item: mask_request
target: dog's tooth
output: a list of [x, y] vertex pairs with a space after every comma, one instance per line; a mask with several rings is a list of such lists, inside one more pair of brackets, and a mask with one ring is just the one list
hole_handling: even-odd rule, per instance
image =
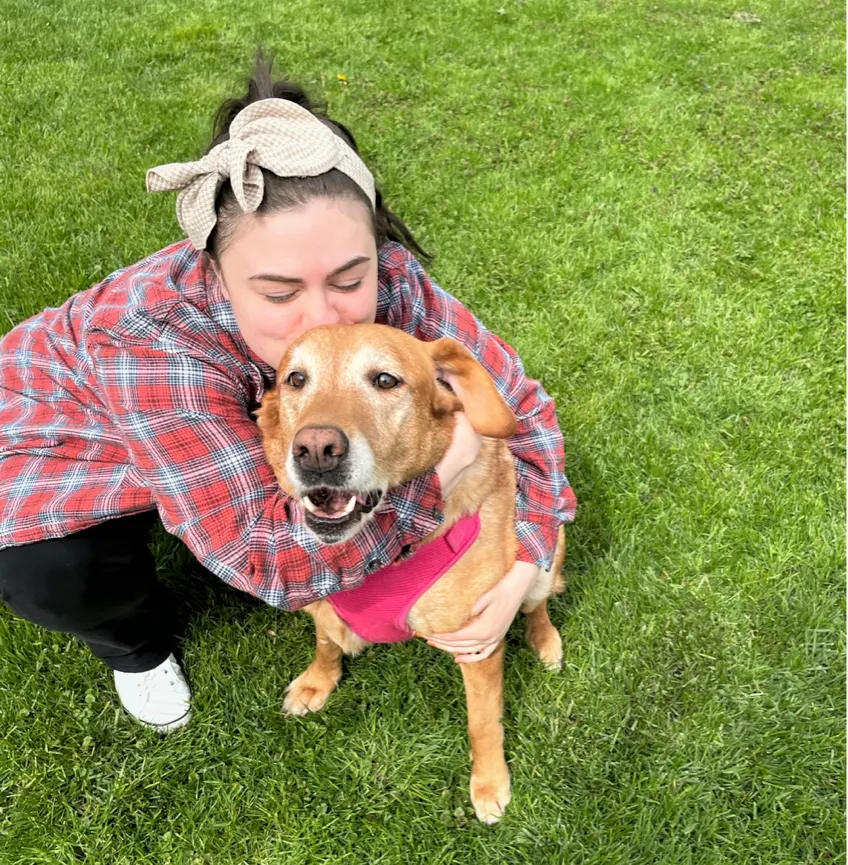
[[314, 514], [317, 510], [316, 506], [312, 502], [308, 496], [304, 496], [302, 500], [303, 505], [306, 509]]
[[357, 499], [355, 495], [351, 497], [351, 498], [347, 504], [343, 512], [345, 515], [350, 514], [353, 510], [357, 503]]

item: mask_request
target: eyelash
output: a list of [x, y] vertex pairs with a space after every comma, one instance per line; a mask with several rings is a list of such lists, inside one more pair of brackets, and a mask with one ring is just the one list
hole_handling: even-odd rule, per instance
[[[271, 295], [266, 295], [266, 298], [273, 303], [284, 303], [288, 302], [296, 296], [297, 292], [293, 292], [286, 295], [279, 295], [275, 296]], [[359, 288], [362, 282], [361, 279], [356, 282], [347, 286], [332, 286], [343, 293], [352, 292]]]

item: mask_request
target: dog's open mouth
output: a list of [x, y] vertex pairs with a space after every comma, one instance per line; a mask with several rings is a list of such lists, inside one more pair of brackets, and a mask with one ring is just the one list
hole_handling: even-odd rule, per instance
[[370, 513], [379, 503], [382, 497], [382, 491], [378, 490], [365, 493], [327, 487], [318, 487], [307, 490], [300, 501], [306, 511], [307, 522], [316, 521], [325, 524], [329, 523], [338, 524], [352, 522], [364, 514]]

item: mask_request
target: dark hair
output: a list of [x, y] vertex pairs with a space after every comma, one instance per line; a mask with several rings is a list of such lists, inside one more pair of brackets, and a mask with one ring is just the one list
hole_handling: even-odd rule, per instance
[[[388, 240], [397, 241], [426, 260], [432, 258], [417, 242], [405, 224], [385, 206], [380, 190], [376, 189], [376, 212], [364, 191], [348, 176], [336, 169], [314, 177], [280, 177], [263, 167], [264, 195], [257, 212], [264, 213], [290, 209], [318, 197], [352, 200], [362, 202], [371, 214], [377, 249]], [[285, 79], [274, 81], [271, 76], [272, 60], [265, 61], [263, 51], [258, 49], [253, 76], [249, 82], [246, 96], [225, 101], [217, 111], [213, 126], [213, 139], [207, 151], [229, 139], [229, 127], [236, 115], [249, 104], [265, 98], [279, 98], [292, 101], [311, 112], [358, 153], [356, 142], [349, 128], [325, 115], [326, 105], [315, 104], [300, 85]], [[218, 219], [207, 241], [206, 251], [214, 260], [232, 236], [242, 212], [229, 183], [226, 179], [217, 192], [215, 206]]]

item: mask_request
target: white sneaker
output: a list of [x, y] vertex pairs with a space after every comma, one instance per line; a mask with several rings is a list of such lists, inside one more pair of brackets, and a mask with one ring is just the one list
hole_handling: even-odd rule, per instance
[[115, 684], [121, 702], [128, 713], [145, 725], [164, 733], [189, 723], [191, 691], [176, 657], [172, 654], [155, 669], [140, 673], [130, 673], [114, 671]]

